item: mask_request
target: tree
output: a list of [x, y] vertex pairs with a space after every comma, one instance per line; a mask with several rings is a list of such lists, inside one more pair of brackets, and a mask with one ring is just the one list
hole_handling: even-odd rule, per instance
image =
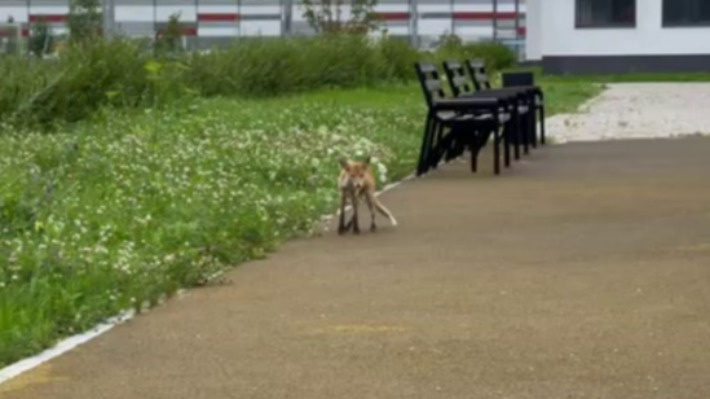
[[93, 39], [101, 35], [102, 31], [102, 17], [100, 0], [71, 0], [68, 25], [70, 33], [69, 39], [71, 43], [85, 42]]
[[[303, 0], [303, 6], [305, 10], [303, 16], [317, 33], [359, 33], [363, 34], [375, 28], [378, 18], [374, 10], [378, 0]], [[349, 3], [350, 9], [350, 18], [344, 22], [342, 18], [343, 10], [345, 3]]]
[[184, 33], [183, 27], [179, 20], [180, 16], [180, 13], [175, 13], [169, 16], [169, 20], [164, 30], [158, 33], [156, 40], [156, 46], [158, 50], [166, 50], [171, 53], [182, 48], [180, 41]]
[[29, 42], [29, 49], [36, 57], [42, 57], [51, 46], [53, 42], [53, 38], [50, 27], [46, 22], [44, 18], [40, 17], [36, 23], [32, 24], [31, 35]]

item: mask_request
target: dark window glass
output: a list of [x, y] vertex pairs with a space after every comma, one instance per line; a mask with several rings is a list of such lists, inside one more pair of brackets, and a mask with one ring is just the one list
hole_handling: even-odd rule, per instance
[[636, 0], [576, 0], [576, 26], [581, 28], [590, 27], [607, 27], [611, 28], [618, 27], [635, 27], [636, 23]]
[[663, 5], [663, 26], [710, 26], [710, 0], [664, 0]]

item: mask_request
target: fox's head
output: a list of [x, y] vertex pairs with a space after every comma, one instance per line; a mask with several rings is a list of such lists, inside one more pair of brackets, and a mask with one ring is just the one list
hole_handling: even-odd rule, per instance
[[364, 162], [356, 162], [350, 161], [344, 158], [340, 159], [340, 163], [343, 173], [342, 172], [343, 179], [340, 183], [342, 188], [347, 188], [359, 190], [365, 185], [365, 176], [370, 166], [370, 156]]

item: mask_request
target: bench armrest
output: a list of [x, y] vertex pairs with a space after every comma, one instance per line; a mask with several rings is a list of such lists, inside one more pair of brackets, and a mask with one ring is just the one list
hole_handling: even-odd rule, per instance
[[438, 111], [462, 111], [478, 109], [487, 109], [494, 110], [507, 105], [507, 101], [493, 97], [484, 97], [451, 98], [435, 100], [433, 104], [433, 110]]
[[533, 94], [542, 96], [544, 94], [539, 86], [508, 86], [506, 87], [502, 87], [498, 89], [493, 89], [496, 90], [511, 90], [526, 91]]

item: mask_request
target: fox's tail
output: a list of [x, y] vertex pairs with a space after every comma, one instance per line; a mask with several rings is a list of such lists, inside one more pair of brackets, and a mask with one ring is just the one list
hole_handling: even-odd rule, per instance
[[397, 221], [390, 211], [377, 199], [375, 197], [375, 206], [378, 211], [384, 216], [388, 218], [393, 226], [397, 226]]

